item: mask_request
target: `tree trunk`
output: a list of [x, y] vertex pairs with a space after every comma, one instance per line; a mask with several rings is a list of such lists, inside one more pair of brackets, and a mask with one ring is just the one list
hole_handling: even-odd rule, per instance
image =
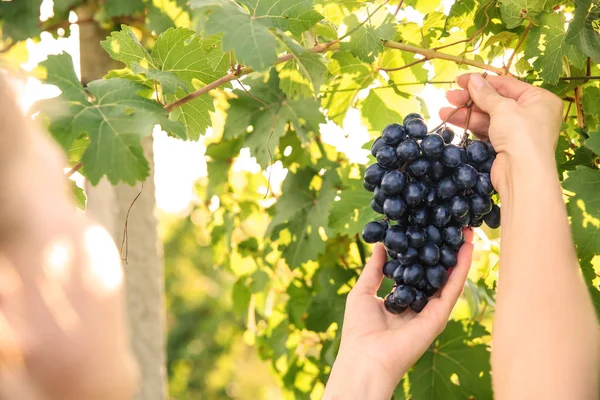
[[[126, 293], [126, 308], [129, 321], [131, 344], [141, 372], [141, 378], [136, 400], [162, 400], [167, 399], [165, 338], [164, 284], [162, 253], [157, 234], [157, 221], [155, 215], [155, 187], [154, 183], [153, 140], [151, 136], [143, 139], [142, 144], [151, 167], [150, 175], [143, 185], [139, 184], [134, 187], [122, 184], [113, 186], [104, 178], [96, 188], [86, 183], [87, 205], [87, 213], [108, 229], [119, 247], [121, 243], [128, 210], [131, 208], [128, 221], [128, 263], [124, 264]], [[105, 40], [107, 33], [94, 23], [80, 24], [81, 76], [84, 83], [100, 78], [113, 68], [121, 68], [121, 65], [110, 58], [100, 45], [100, 41]], [[87, 19], [93, 15], [93, 9], [82, 7], [77, 12], [79, 19]], [[141, 195], [132, 206], [133, 201], [141, 190]]]

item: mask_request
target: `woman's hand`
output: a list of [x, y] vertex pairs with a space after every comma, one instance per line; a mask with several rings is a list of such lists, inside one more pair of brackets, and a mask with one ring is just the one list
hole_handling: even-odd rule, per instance
[[363, 271], [356, 285], [348, 295], [344, 319], [340, 349], [325, 390], [324, 399], [389, 399], [401, 378], [426, 350], [445, 327], [449, 316], [462, 291], [471, 264], [473, 232], [465, 228], [465, 242], [458, 255], [458, 264], [450, 271], [448, 281], [441, 291], [439, 296], [430, 300], [422, 312], [417, 314], [410, 309], [399, 315], [390, 314], [384, 307], [383, 300], [376, 295], [383, 278], [382, 268], [387, 259], [384, 247], [380, 244], [376, 245], [372, 256]]

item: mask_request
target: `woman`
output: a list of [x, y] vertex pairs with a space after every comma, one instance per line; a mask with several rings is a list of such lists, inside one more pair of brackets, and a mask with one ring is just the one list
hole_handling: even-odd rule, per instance
[[[497, 399], [564, 399], [591, 400], [599, 398], [600, 342], [597, 321], [589, 295], [581, 276], [556, 170], [554, 152], [561, 127], [563, 107], [562, 101], [550, 92], [509, 77], [466, 74], [456, 80], [462, 89], [448, 92], [447, 97], [451, 104], [458, 106], [472, 99], [475, 105], [469, 127], [480, 137], [488, 136], [498, 154], [492, 170], [492, 182], [500, 195], [502, 207], [502, 243], [491, 358], [494, 394]], [[473, 248], [471, 231], [465, 231], [466, 242], [459, 252], [459, 261], [438, 298], [431, 300], [419, 315], [409, 310], [399, 316], [388, 313], [376, 292], [383, 278], [382, 267], [387, 258], [384, 248], [378, 244], [357, 283], [348, 296], [340, 349], [325, 390], [324, 399], [389, 399], [401, 378], [443, 330], [452, 309], [460, 295], [470, 266]], [[463, 127], [467, 111], [463, 109], [450, 117], [449, 122]], [[444, 119], [452, 112], [453, 108], [443, 108], [440, 113]]]

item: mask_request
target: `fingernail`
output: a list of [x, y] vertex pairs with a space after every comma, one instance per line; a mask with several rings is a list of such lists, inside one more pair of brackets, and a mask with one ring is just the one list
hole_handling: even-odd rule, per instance
[[470, 80], [471, 85], [476, 89], [480, 89], [488, 85], [487, 81], [479, 74], [471, 74], [469, 82]]

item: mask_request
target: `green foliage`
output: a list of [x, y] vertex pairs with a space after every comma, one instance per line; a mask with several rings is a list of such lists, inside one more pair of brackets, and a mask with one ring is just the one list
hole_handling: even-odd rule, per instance
[[[111, 182], [142, 182], [150, 172], [139, 141], [158, 124], [174, 138], [205, 141], [208, 177], [197, 183], [198, 199], [189, 216], [171, 224], [166, 239], [167, 286], [169, 315], [168, 368], [174, 398], [224, 398], [226, 381], [215, 385], [210, 369], [225, 359], [234, 364], [240, 344], [253, 345], [289, 398], [319, 398], [338, 349], [345, 299], [370, 251], [357, 237], [363, 225], [374, 217], [361, 178], [364, 169], [322, 138], [323, 124], [343, 126], [352, 110], [373, 137], [389, 123], [398, 121], [410, 111], [429, 112], [419, 95], [424, 83], [450, 81], [471, 67], [438, 58], [404, 67], [419, 60], [411, 53], [385, 47], [387, 39], [464, 57], [465, 61], [496, 65], [511, 58], [510, 72], [570, 100], [576, 87], [582, 87], [581, 108], [569, 107], [555, 156], [564, 188], [582, 272], [598, 311], [600, 302], [597, 277], [600, 221], [600, 168], [600, 90], [596, 80], [565, 81], [569, 76], [600, 75], [600, 6], [594, 0], [550, 0], [454, 1], [447, 16], [438, 0], [407, 0], [423, 19], [418, 25], [403, 12], [393, 15], [398, 3], [339, 0], [235, 0], [107, 1], [96, 10], [95, 18], [113, 31], [101, 45], [112, 58], [124, 64], [122, 69], [107, 71], [105, 78], [81, 86], [69, 55], [50, 56], [42, 65], [47, 71], [46, 82], [61, 88], [60, 105], [47, 100], [39, 107], [54, 137], [68, 153], [69, 166], [82, 162], [81, 172], [93, 185], [106, 175]], [[493, 249], [479, 252], [465, 293], [445, 331], [399, 385], [394, 398], [490, 399], [491, 393], [488, 348], [498, 254], [497, 233], [487, 231]], [[26, 38], [36, 38], [48, 23], [39, 23], [39, 0], [0, 2], [1, 49]], [[261, 169], [251, 173], [235, 165], [246, 148]], [[281, 190], [265, 170], [272, 164], [286, 168]], [[54, 0], [56, 18], [62, 18], [79, 0]], [[79, 207], [85, 206], [81, 190], [73, 188]], [[566, 12], [574, 16], [565, 28]]]

